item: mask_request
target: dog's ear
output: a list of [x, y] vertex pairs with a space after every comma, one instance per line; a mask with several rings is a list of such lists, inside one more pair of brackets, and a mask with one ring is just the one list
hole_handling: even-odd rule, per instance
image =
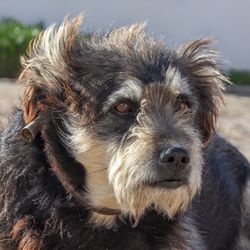
[[215, 124], [218, 112], [218, 106], [220, 101], [223, 101], [223, 97], [224, 83], [230, 83], [229, 79], [220, 72], [218, 65], [220, 58], [217, 51], [211, 48], [210, 45], [213, 40], [214, 39], [206, 38], [204, 39], [200, 39], [187, 43], [183, 45], [177, 50], [177, 54], [184, 69], [189, 77], [190, 85], [193, 92], [197, 97], [199, 105], [196, 117], [196, 122], [198, 125], [201, 132], [202, 137], [204, 144], [208, 141], [211, 135], [214, 131]]
[[64, 95], [63, 91], [65, 91], [67, 83], [67, 66], [68, 54], [75, 41], [79, 31], [79, 27], [82, 21], [82, 16], [78, 16], [70, 21], [65, 18], [64, 22], [57, 28], [53, 25], [40, 34], [37, 38], [30, 43], [26, 57], [21, 58], [23, 69], [18, 82], [25, 86], [23, 98], [24, 119], [26, 123], [29, 123], [37, 117], [40, 111], [44, 111], [48, 105], [59, 105], [60, 103], [59, 99]]

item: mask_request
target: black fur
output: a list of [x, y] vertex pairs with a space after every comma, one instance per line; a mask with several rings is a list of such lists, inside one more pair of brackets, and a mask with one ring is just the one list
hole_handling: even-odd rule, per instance
[[[21, 84], [25, 85], [25, 92], [23, 96], [23, 108], [15, 111], [6, 128], [1, 132], [0, 147], [0, 249], [50, 250], [59, 249], [98, 249], [183, 250], [245, 250], [239, 242], [243, 235], [250, 235], [245, 231], [250, 225], [248, 214], [243, 214], [243, 209], [250, 207], [244, 195], [249, 181], [249, 164], [239, 151], [226, 141], [213, 133], [218, 109], [218, 102], [222, 95], [222, 83], [228, 81], [220, 72], [215, 61], [216, 57], [209, 47], [210, 41], [205, 39], [197, 40], [185, 45], [178, 51], [167, 50], [161, 43], [146, 36], [140, 25], [118, 30], [112, 34], [102, 38], [95, 37], [89, 40], [81, 40], [78, 30], [81, 21], [79, 17], [69, 23], [66, 19], [60, 29], [53, 28], [38, 37], [23, 63], [24, 69], [19, 79]], [[70, 128], [72, 122], [78, 125], [78, 129], [88, 129], [103, 141], [113, 140], [118, 145], [129, 143], [126, 139], [127, 134], [133, 125], [140, 125], [143, 131], [143, 116], [150, 119], [149, 130], [156, 134], [148, 143], [165, 146], [172, 138], [184, 142], [188, 145], [195, 141], [196, 152], [200, 152], [201, 139], [205, 146], [202, 151], [205, 160], [203, 168], [201, 190], [194, 198], [185, 212], [175, 214], [174, 218], [170, 219], [149, 208], [136, 225], [132, 218], [124, 215], [118, 215], [115, 224], [110, 229], [102, 224], [95, 224], [89, 220], [93, 212], [91, 207], [78, 199], [76, 193], [84, 196], [87, 191], [86, 177], [87, 169], [74, 158], [73, 147], [63, 136], [71, 133]], [[141, 100], [137, 102], [138, 111], [123, 117], [104, 111], [113, 107], [115, 103], [105, 106], [106, 99], [127, 80], [133, 78], [141, 82], [141, 89], [148, 91], [144, 96], [153, 108], [158, 97], [161, 101], [156, 109], [150, 109], [150, 105], [142, 107]], [[32, 143], [26, 142], [21, 135], [22, 128], [38, 117], [42, 124], [41, 132]], [[187, 95], [194, 105], [185, 113], [174, 109], [177, 102], [176, 91], [188, 90]], [[170, 91], [163, 88], [174, 73], [181, 76], [182, 86]], [[174, 125], [177, 114], [179, 119], [183, 119], [181, 128]], [[201, 157], [192, 156], [201, 166]], [[147, 150], [140, 159], [146, 158]], [[165, 110], [167, 103], [171, 111]], [[176, 70], [171, 72], [166, 73], [168, 69]]]
[[[206, 162], [203, 173], [203, 183], [200, 195], [195, 198], [188, 211], [171, 222], [149, 210], [137, 227], [133, 228], [128, 219], [124, 218], [118, 221], [118, 226], [115, 230], [89, 225], [87, 222], [89, 211], [80, 205], [69, 195], [65, 191], [51, 169], [44, 147], [44, 143], [39, 136], [33, 144], [25, 142], [19, 133], [24, 125], [22, 118], [22, 111], [18, 110], [11, 120], [8, 127], [1, 133], [1, 149], [0, 153], [1, 165], [0, 169], [1, 187], [0, 203], [2, 208], [0, 219], [2, 243], [6, 249], [11, 248], [15, 249], [24, 236], [30, 231], [37, 238], [39, 249], [159, 249], [174, 245], [177, 249], [181, 249], [183, 240], [178, 233], [185, 217], [192, 216], [205, 244], [208, 249], [234, 249], [238, 237], [241, 224], [241, 195], [246, 183], [249, 173], [249, 164], [241, 154], [236, 149], [223, 139], [217, 136], [214, 137], [204, 152]], [[53, 139], [57, 140], [55, 129], [49, 143], [55, 147], [54, 152], [62, 161], [62, 166], [67, 167], [67, 164], [73, 164], [71, 157], [66, 154], [62, 154], [62, 148], [60, 143], [53, 144]], [[13, 227], [19, 220], [24, 218], [27, 220], [27, 225], [19, 230], [14, 241], [13, 238]], [[79, 170], [78, 174], [71, 173], [76, 182], [85, 175]], [[185, 228], [187, 234], [189, 229]], [[198, 249], [195, 245], [194, 249]]]

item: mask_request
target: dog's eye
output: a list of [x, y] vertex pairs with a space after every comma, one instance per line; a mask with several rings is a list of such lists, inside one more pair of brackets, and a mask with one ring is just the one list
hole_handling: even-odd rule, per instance
[[116, 105], [115, 104], [114, 108], [117, 112], [122, 113], [129, 113], [133, 112], [132, 107], [127, 103], [120, 103]]
[[181, 94], [176, 97], [175, 107], [175, 111], [186, 111], [190, 109], [191, 108], [191, 104], [189, 99], [187, 95], [183, 94]]

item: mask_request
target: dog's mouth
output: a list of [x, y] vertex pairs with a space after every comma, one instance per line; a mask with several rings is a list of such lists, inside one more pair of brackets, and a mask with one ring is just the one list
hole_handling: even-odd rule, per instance
[[165, 188], [174, 189], [186, 184], [186, 180], [182, 179], [165, 179], [163, 180], [162, 180], [154, 182], [149, 183], [150, 186], [152, 187]]

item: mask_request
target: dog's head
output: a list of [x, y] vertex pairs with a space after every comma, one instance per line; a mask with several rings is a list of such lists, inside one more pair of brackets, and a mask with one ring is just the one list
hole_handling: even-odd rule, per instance
[[[29, 123], [40, 115], [47, 121], [49, 120], [55, 129], [53, 133], [58, 135], [58, 143], [72, 159], [72, 169], [67, 167], [69, 173], [73, 170], [75, 161], [80, 163], [85, 173], [82, 185], [85, 189], [85, 198], [92, 207], [99, 208], [103, 207], [121, 210], [122, 213], [131, 215], [137, 219], [149, 208], [155, 209], [159, 212], [170, 217], [185, 209], [201, 186], [202, 160], [202, 147], [213, 133], [217, 112], [218, 101], [222, 95], [222, 83], [227, 80], [219, 71], [216, 63], [217, 55], [209, 46], [211, 41], [207, 39], [196, 40], [185, 44], [176, 50], [167, 49], [162, 42], [154, 39], [145, 34], [143, 25], [139, 24], [117, 29], [105, 36], [94, 36], [86, 40], [78, 31], [82, 19], [78, 17], [71, 21], [65, 20], [59, 28], [51, 27], [39, 36], [31, 45], [27, 58], [23, 60], [24, 69], [19, 80], [27, 86], [23, 100], [25, 122]], [[42, 127], [42, 136], [47, 139], [55, 136]], [[60, 152], [49, 158], [65, 158], [65, 155], [60, 156]], [[63, 180], [67, 182], [67, 175]]]

